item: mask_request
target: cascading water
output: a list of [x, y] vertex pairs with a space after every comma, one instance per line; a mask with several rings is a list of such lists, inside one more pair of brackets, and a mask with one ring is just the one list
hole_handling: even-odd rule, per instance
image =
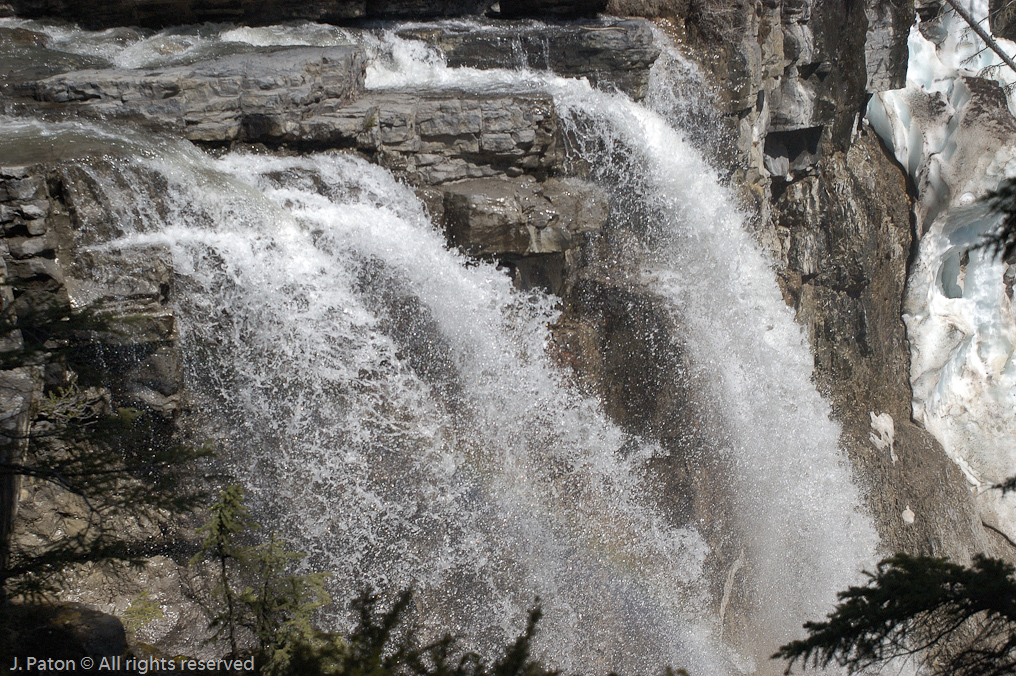
[[[613, 196], [617, 227], [636, 227], [647, 246], [630, 252], [640, 284], [656, 293], [681, 329], [713, 432], [710, 465], [722, 469], [724, 547], [736, 554], [729, 561], [716, 558], [704, 535], [710, 524], [674, 525], [659, 511], [646, 462], [665, 451], [658, 444], [626, 434], [606, 418], [598, 402], [580, 394], [546, 354], [555, 299], [515, 290], [504, 273], [449, 250], [413, 192], [380, 168], [339, 152], [280, 158], [234, 152], [214, 161], [184, 144], [164, 144], [114, 168], [122, 180], [98, 179], [109, 199], [131, 205], [116, 213], [124, 235], [104, 247], [164, 247], [171, 252], [178, 281], [175, 294], [189, 387], [208, 434], [222, 446], [224, 459], [250, 492], [263, 521], [310, 555], [309, 566], [336, 572], [333, 582], [343, 595], [363, 582], [389, 592], [414, 583], [425, 622], [488, 649], [518, 631], [525, 609], [540, 595], [546, 612], [540, 649], [548, 663], [567, 670], [653, 673], [669, 663], [702, 675], [762, 671], [775, 646], [799, 634], [802, 621], [819, 618], [873, 558], [876, 538], [859, 502], [827, 405], [811, 385], [811, 355], [769, 269], [717, 175], [661, 116], [620, 96], [594, 91], [587, 84], [529, 72], [447, 69], [436, 52], [390, 36], [375, 41], [369, 87], [544, 88], [552, 93], [574, 155]], [[723, 614], [737, 618], [740, 639], [723, 648]], [[159, 175], [162, 193], [139, 195], [123, 190]], [[266, 29], [229, 32], [235, 39], [263, 40]], [[668, 86], [666, 72], [656, 72], [654, 88]], [[271, 34], [293, 41], [296, 29]]]

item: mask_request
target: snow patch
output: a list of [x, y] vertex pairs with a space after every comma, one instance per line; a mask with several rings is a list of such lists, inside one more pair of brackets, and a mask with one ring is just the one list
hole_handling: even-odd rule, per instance
[[870, 413], [872, 431], [869, 436], [870, 441], [874, 444], [877, 449], [882, 450], [888, 449], [893, 464], [895, 465], [898, 460], [898, 456], [894, 453], [894, 421], [890, 414], [886, 413], [877, 414], [873, 410]]

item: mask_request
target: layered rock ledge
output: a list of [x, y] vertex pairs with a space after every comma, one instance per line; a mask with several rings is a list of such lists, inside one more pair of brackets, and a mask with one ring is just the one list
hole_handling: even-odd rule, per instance
[[361, 51], [353, 47], [312, 48], [281, 49], [261, 55], [233, 55], [185, 66], [141, 71], [124, 69], [80, 70], [45, 79], [35, 84], [34, 95], [37, 100], [86, 117], [137, 122], [155, 130], [181, 135], [193, 141], [211, 141], [255, 140], [264, 137], [299, 138], [301, 122], [331, 112], [363, 95], [365, 60]]
[[660, 53], [660, 48], [656, 45], [650, 24], [642, 20], [605, 21], [597, 24], [556, 24], [537, 26], [530, 23], [488, 23], [480, 26], [448, 24], [401, 29], [398, 33], [400, 37], [422, 40], [438, 47], [445, 55], [450, 67], [470, 67], [479, 69], [524, 67], [539, 70], [548, 70], [566, 77], [587, 78], [592, 85], [607, 90], [617, 89], [640, 101], [648, 92], [650, 70]]

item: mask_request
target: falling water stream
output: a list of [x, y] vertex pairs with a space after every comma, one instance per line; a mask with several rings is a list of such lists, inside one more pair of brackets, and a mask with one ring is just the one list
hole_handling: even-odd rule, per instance
[[[566, 130], [571, 158], [594, 168], [590, 177], [613, 197], [615, 228], [635, 227], [650, 245], [632, 253], [636, 282], [654, 293], [680, 330], [712, 429], [711, 463], [726, 474], [717, 479], [729, 558], [715, 556], [709, 523], [674, 523], [659, 507], [648, 462], [668, 452], [657, 443], [620, 429], [548, 355], [549, 328], [560, 312], [553, 296], [517, 290], [503, 272], [450, 250], [413, 191], [387, 171], [351, 155], [331, 152], [293, 157], [231, 153], [215, 160], [183, 142], [121, 141], [142, 150], [93, 172], [113, 209], [121, 235], [99, 247], [168, 250], [176, 277], [175, 306], [192, 405], [236, 478], [245, 485], [262, 520], [308, 554], [307, 566], [335, 572], [331, 583], [343, 594], [365, 583], [388, 593], [413, 584], [425, 625], [459, 634], [486, 650], [519, 632], [527, 609], [539, 595], [546, 613], [538, 651], [556, 668], [586, 672], [655, 673], [668, 664], [699, 674], [767, 672], [767, 656], [782, 642], [799, 635], [802, 621], [820, 618], [874, 556], [876, 535], [860, 504], [828, 405], [813, 388], [810, 350], [739, 210], [710, 166], [667, 120], [666, 97], [651, 97], [658, 111], [576, 81], [528, 71], [448, 69], [435, 51], [388, 35], [371, 38], [376, 59], [367, 72], [370, 88], [542, 89], [551, 93]], [[349, 37], [322, 27], [219, 30], [218, 36], [259, 45]], [[49, 135], [96, 135], [79, 123], [47, 124], [5, 120], [2, 144]], [[158, 35], [134, 42], [110, 58], [135, 59]], [[651, 87], [672, 89], [674, 72], [658, 64]], [[723, 614], [740, 626], [740, 639], [723, 641]], [[137, 189], [158, 175], [159, 193]]]

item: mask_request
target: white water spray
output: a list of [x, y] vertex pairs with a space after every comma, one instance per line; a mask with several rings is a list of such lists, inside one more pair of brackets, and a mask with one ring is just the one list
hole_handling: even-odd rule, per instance
[[[706, 675], [771, 669], [766, 657], [782, 642], [799, 635], [802, 621], [819, 618], [873, 556], [876, 536], [860, 505], [828, 408], [811, 385], [811, 355], [760, 251], [712, 170], [662, 117], [624, 98], [546, 74], [445, 68], [439, 56], [421, 45], [388, 37], [368, 75], [369, 87], [543, 87], [552, 92], [578, 157], [598, 168], [593, 177], [649, 218], [642, 226], [658, 246], [640, 257], [639, 282], [662, 298], [680, 327], [718, 428], [714, 433], [729, 509], [739, 524], [728, 536], [738, 557], [722, 572], [707, 569], [710, 550], [698, 529], [674, 526], [660, 515], [644, 469], [659, 447], [629, 438], [606, 419], [597, 402], [579, 395], [544, 354], [555, 309], [551, 298], [517, 293], [503, 273], [449, 251], [413, 193], [381, 169], [338, 153], [286, 159], [233, 153], [215, 162], [186, 147], [158, 148], [118, 171], [164, 177], [165, 195], [122, 194], [123, 201], [158, 201], [158, 208], [131, 207], [120, 215], [126, 236], [108, 246], [162, 246], [171, 250], [178, 279], [176, 301], [190, 390], [235, 472], [253, 494], [262, 517], [310, 555], [312, 565], [336, 572], [335, 584], [346, 592], [363, 581], [390, 591], [414, 582], [431, 627], [452, 630], [484, 649], [516, 633], [534, 595], [545, 600], [542, 650], [549, 663], [567, 670], [653, 673], [668, 664]], [[741, 618], [734, 650], [722, 646], [720, 616]], [[710, 591], [709, 577], [723, 580], [722, 599]]]

